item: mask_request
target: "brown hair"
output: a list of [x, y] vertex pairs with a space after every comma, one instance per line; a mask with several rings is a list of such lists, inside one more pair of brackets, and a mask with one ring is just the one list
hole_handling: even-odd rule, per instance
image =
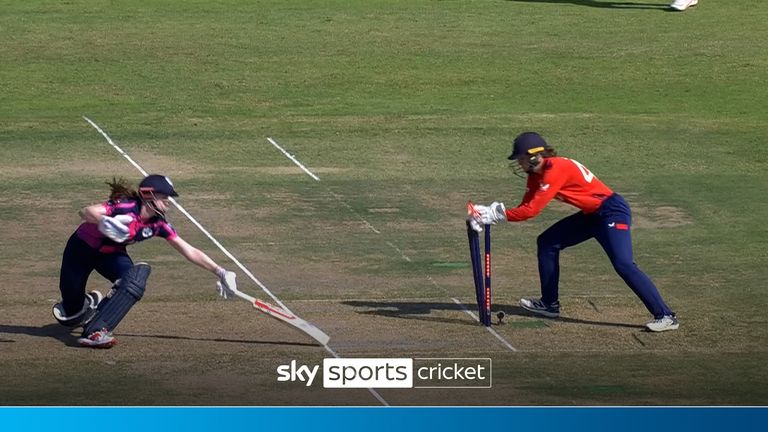
[[544, 158], [554, 157], [557, 156], [557, 153], [555, 149], [551, 147], [550, 147], [539, 153]]
[[110, 193], [109, 200], [116, 201], [121, 199], [130, 198], [139, 198], [137, 191], [131, 186], [129, 182], [122, 178], [116, 179], [113, 176], [112, 182], [105, 182], [110, 188]]

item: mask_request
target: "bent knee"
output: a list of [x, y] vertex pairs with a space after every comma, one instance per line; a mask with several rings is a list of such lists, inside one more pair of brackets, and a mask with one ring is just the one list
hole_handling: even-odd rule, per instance
[[561, 249], [560, 242], [550, 236], [546, 236], [546, 232], [541, 234], [537, 238], [537, 247], [539, 251], [550, 251], [548, 250], [556, 251]]

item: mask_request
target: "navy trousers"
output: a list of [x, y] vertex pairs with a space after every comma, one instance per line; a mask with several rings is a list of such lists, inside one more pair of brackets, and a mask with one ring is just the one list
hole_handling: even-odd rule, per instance
[[596, 239], [605, 251], [618, 274], [640, 299], [657, 320], [665, 315], [674, 315], [673, 311], [666, 305], [656, 287], [646, 274], [641, 271], [633, 260], [633, 255], [630, 230], [631, 220], [631, 212], [628, 204], [620, 195], [614, 194], [603, 202], [598, 211], [589, 215], [580, 212], [560, 220], [541, 234], [537, 239], [539, 272], [541, 285], [542, 301], [546, 303], [553, 303], [559, 299], [559, 254], [561, 250], [578, 244], [592, 238]]
[[62, 296], [62, 305], [67, 316], [74, 315], [82, 309], [85, 299], [85, 292], [88, 278], [94, 270], [113, 283], [133, 266], [132, 259], [125, 252], [109, 253], [102, 253], [91, 247], [74, 233], [69, 239], [63, 254], [60, 276], [59, 288]]

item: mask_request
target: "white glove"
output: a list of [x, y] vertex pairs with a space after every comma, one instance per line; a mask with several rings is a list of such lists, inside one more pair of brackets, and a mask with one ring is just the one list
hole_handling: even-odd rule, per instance
[[480, 221], [473, 217], [469, 217], [468, 220], [470, 224], [470, 227], [475, 231], [479, 233], [483, 231], [483, 226]]
[[114, 217], [105, 216], [100, 219], [98, 226], [100, 232], [110, 239], [118, 243], [121, 243], [127, 240], [130, 235], [129, 225], [133, 221], [133, 217], [129, 215], [118, 215]]
[[499, 202], [493, 202], [490, 206], [476, 205], [474, 207], [478, 215], [475, 220], [483, 224], [495, 224], [500, 221], [507, 221], [505, 212], [506, 210], [504, 204]]
[[468, 211], [467, 221], [469, 222], [470, 226], [474, 231], [479, 233], [483, 231], [483, 227], [480, 221], [480, 216], [476, 209], [476, 207], [470, 200], [467, 205], [467, 213]]
[[235, 272], [228, 271], [221, 267], [219, 267], [216, 271], [217, 276], [219, 277], [219, 281], [216, 282], [219, 295], [223, 298], [226, 299], [232, 298], [235, 295], [234, 292], [237, 291], [236, 276]]

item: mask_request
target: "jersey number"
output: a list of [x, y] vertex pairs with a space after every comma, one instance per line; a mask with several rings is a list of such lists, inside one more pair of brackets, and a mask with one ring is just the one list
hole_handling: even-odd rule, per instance
[[587, 183], [591, 183], [595, 176], [585, 167], [580, 163], [574, 160], [570, 159], [568, 159], [576, 165], [581, 172], [584, 178]]

